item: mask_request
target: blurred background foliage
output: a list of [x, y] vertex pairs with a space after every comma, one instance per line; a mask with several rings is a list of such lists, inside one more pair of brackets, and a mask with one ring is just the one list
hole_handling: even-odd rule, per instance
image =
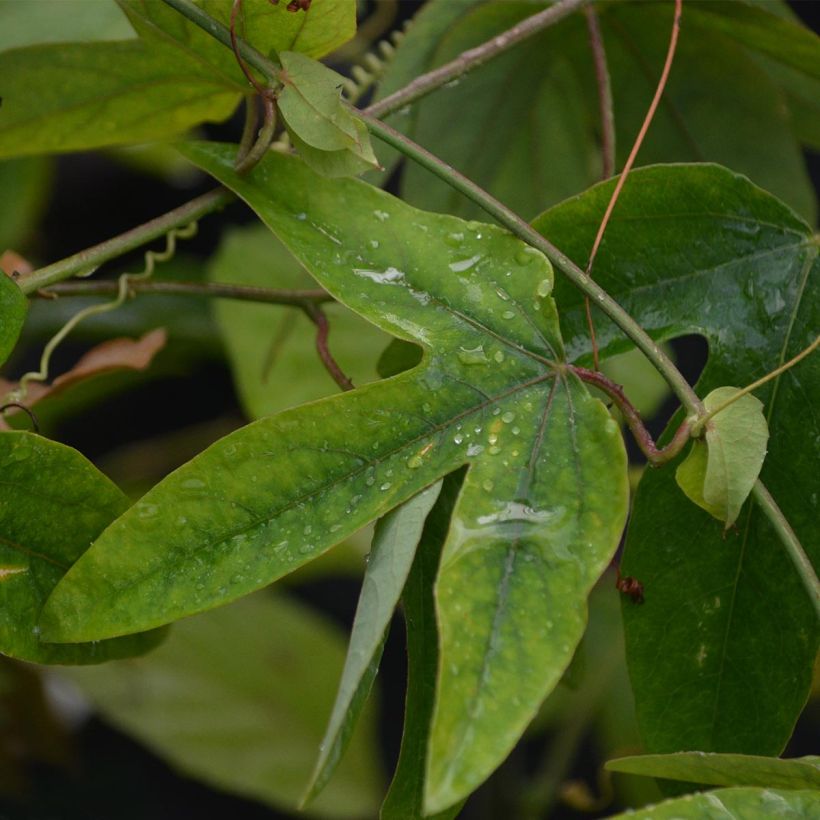
[[[90, 668], [57, 670], [0, 659], [0, 814], [6, 818], [255, 818], [290, 817], [308, 779], [339, 678], [370, 536], [368, 529], [287, 579], [275, 589], [175, 625], [169, 640], [151, 655]], [[133, 499], [213, 441], [253, 418], [332, 394], [337, 388], [315, 355], [313, 326], [301, 312], [283, 307], [169, 295], [144, 295], [81, 325], [55, 355], [52, 373], [67, 372], [86, 351], [105, 340], [165, 329], [169, 339], [146, 369], [102, 374], [42, 400], [35, 408], [43, 434], [82, 450]], [[582, 20], [569, 20], [391, 120], [527, 217], [595, 183], [600, 173], [594, 77], [587, 58]], [[571, 667], [507, 762], [467, 803], [463, 818], [496, 818], [528, 806], [532, 817], [601, 816], [660, 797], [651, 780], [602, 772], [605, 759], [641, 751], [623, 653], [618, 597], [610, 571], [591, 597], [590, 628]], [[814, 220], [818, 144], [811, 89], [713, 29], [693, 6], [668, 94], [640, 162], [710, 159], [740, 170]], [[117, 234], [212, 187], [166, 145], [0, 161], [0, 254], [10, 249], [36, 267]], [[404, 698], [404, 636], [398, 615], [388, 640], [377, 689], [343, 765], [309, 814], [318, 817], [374, 818], [398, 753]], [[202, 221], [197, 237], [182, 243], [174, 259], [158, 268], [157, 279], [310, 288], [306, 273], [240, 203]], [[667, 10], [657, 5], [623, 6], [604, 15], [604, 34], [613, 70], [619, 165], [629, 149], [665, 47]], [[382, 95], [531, 13], [533, 3], [467, 3], [464, 13], [440, 0], [412, 28], [377, 93]], [[124, 39], [134, 35], [113, 1], [37, 0], [1, 1], [0, 51], [39, 42]], [[331, 349], [356, 385], [372, 380], [389, 338], [338, 304], [329, 307]], [[35, 299], [20, 344], [1, 376], [11, 381], [36, 364], [45, 341], [92, 298]], [[639, 353], [609, 359], [605, 369], [634, 399], [657, 435], [674, 407], [662, 381]], [[414, 16], [422, 2], [360, 2], [360, 33], [328, 61], [346, 74], [379, 39]], [[385, 151], [382, 183], [421, 207], [477, 217], [471, 206], [418, 168], [401, 169]], [[806, 754], [820, 727], [820, 707], [815, 697], [800, 722], [787, 755]], [[690, 381], [696, 378], [706, 355], [702, 340], [675, 340], [671, 350]], [[201, 129], [201, 136], [237, 140], [241, 115]], [[142, 268], [140, 252], [111, 264], [104, 277]], [[810, 4], [792, 3], [782, 13], [811, 17]], [[644, 467], [633, 451], [635, 479]]]

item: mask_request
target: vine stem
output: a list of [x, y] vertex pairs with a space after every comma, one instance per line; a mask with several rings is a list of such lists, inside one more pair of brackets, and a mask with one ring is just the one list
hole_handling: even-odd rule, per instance
[[587, 5], [584, 10], [595, 71], [602, 133], [602, 180], [608, 179], [613, 175], [615, 167], [615, 153], [616, 138], [614, 118], [614, 109], [610, 75], [608, 69], [607, 59], [597, 13], [592, 5]]
[[[321, 289], [289, 290], [242, 285], [181, 281], [145, 281], [129, 283], [129, 291], [142, 294], [202, 296], [296, 307], [303, 307], [306, 303], [317, 304], [334, 301], [332, 295]], [[88, 296], [112, 294], [118, 292], [118, 282], [113, 279], [87, 282], [69, 282], [56, 284], [37, 292], [38, 297], [50, 298], [57, 296]]]
[[225, 189], [219, 188], [196, 198], [171, 211], [119, 235], [52, 264], [25, 274], [13, 277], [23, 292], [29, 294], [76, 275], [88, 275], [103, 263], [120, 256], [166, 234], [171, 230], [196, 221], [203, 216], [221, 208], [235, 196]]
[[401, 89], [368, 107], [367, 112], [375, 117], [383, 117], [417, 101], [443, 85], [455, 80], [566, 17], [589, 2], [591, 0], [560, 0], [539, 13], [529, 16], [516, 25], [476, 47], [466, 50], [449, 62], [416, 78]]
[[329, 348], [328, 339], [330, 328], [329, 322], [326, 316], [319, 306], [313, 303], [304, 304], [304, 311], [317, 327], [316, 344], [317, 352], [325, 368], [340, 388], [344, 391], [354, 390], [353, 382], [345, 374], [333, 356]]
[[762, 482], [758, 478], [752, 490], [752, 495], [776, 531], [792, 562], [811, 600], [818, 618], [820, 618], [820, 583], [810, 560], [793, 530], [777, 504]]
[[741, 389], [728, 399], [699, 418], [692, 426], [692, 436], [699, 436], [709, 420], [730, 406], [745, 395], [752, 392], [789, 369], [816, 350], [820, 344], [820, 335], [811, 344], [787, 362], [754, 382]]

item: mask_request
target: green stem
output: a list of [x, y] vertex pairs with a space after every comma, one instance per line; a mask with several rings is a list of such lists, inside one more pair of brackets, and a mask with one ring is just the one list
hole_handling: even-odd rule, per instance
[[820, 335], [810, 345], [787, 362], [734, 394], [715, 408], [698, 418], [692, 427], [692, 435], [697, 438], [710, 419], [730, 406], [745, 395], [752, 392], [778, 376], [795, 365], [804, 358], [811, 354], [820, 344]]
[[662, 350], [627, 312], [568, 257], [506, 206], [455, 169], [408, 138], [363, 112], [359, 112], [371, 133], [430, 171], [477, 204], [514, 234], [546, 255], [554, 265], [615, 322], [661, 373], [690, 414], [699, 415], [703, 412], [702, 404], [689, 384]]
[[367, 112], [374, 117], [383, 117], [417, 101], [433, 91], [491, 60], [564, 18], [591, 0], [560, 0], [546, 9], [523, 20], [514, 26], [476, 47], [466, 50], [446, 64], [419, 76], [402, 88], [366, 108]]
[[[334, 301], [333, 297], [322, 289], [302, 290], [287, 290], [266, 288], [253, 286], [181, 281], [138, 281], [129, 283], [129, 291], [141, 294], [201, 296], [297, 307], [302, 307], [306, 304], [315, 304]], [[118, 282], [114, 280], [101, 280], [85, 282], [71, 282], [52, 285], [38, 294], [46, 298], [54, 296], [86, 296], [105, 295], [118, 292]]]
[[774, 528], [793, 564], [806, 590], [818, 616], [820, 619], [820, 583], [810, 560], [793, 530], [777, 504], [762, 482], [758, 480], [751, 491], [753, 497]]
[[171, 230], [195, 221], [227, 204], [234, 196], [230, 191], [220, 188], [200, 196], [169, 212], [106, 241], [47, 266], [16, 277], [16, 282], [24, 293], [29, 294], [48, 286], [80, 274], [88, 275], [105, 262], [120, 256], [166, 234]]

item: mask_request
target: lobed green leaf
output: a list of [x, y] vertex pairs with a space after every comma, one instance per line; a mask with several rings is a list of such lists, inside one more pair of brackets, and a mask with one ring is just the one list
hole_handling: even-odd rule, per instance
[[245, 198], [320, 283], [342, 302], [385, 330], [425, 348], [421, 365], [396, 377], [262, 420], [228, 436], [160, 483], [103, 535], [50, 599], [41, 624], [51, 639], [67, 641], [128, 632], [146, 623], [163, 623], [239, 597], [290, 572], [456, 468], [470, 464], [444, 552], [436, 593], [441, 636], [440, 672], [427, 779], [426, 811], [435, 812], [454, 804], [475, 788], [507, 754], [570, 660], [585, 626], [587, 593], [612, 556], [624, 524], [627, 495], [625, 454], [617, 426], [606, 410], [562, 364], [562, 346], [550, 292], [552, 274], [547, 259], [497, 227], [417, 211], [385, 193], [354, 180], [323, 180], [293, 158], [271, 153], [245, 178], [233, 172], [234, 148], [202, 144], [187, 146], [185, 154]]
[[12, 278], [6, 275], [0, 269], [0, 321], [0, 364], [6, 361], [14, 348], [24, 323], [28, 307], [28, 301], [25, 295]]
[[[683, 749], [774, 755], [781, 753], [808, 695], [818, 643], [817, 615], [766, 517], [750, 502], [742, 508], [735, 531], [727, 532], [709, 515], [692, 507], [675, 483], [674, 466], [644, 472], [635, 501], [621, 570], [643, 582], [646, 604], [623, 603], [628, 658], [643, 737], [649, 752], [674, 752]], [[722, 385], [752, 383], [813, 342], [820, 319], [814, 281], [820, 271], [812, 231], [790, 209], [743, 178], [716, 166], [672, 166], [636, 170], [623, 190], [595, 264], [595, 279], [658, 341], [696, 332], [708, 340], [709, 356], [697, 388], [701, 396]], [[770, 430], [769, 449], [761, 476], [813, 560], [820, 567], [819, 497], [805, 491], [815, 476], [820, 427], [813, 409], [820, 401], [820, 357], [810, 357], [758, 391]], [[578, 263], [584, 265], [614, 183], [606, 183], [540, 216], [534, 225]], [[555, 289], [570, 357], [583, 357], [589, 351], [583, 298], [561, 279]], [[595, 313], [596, 331], [604, 356], [626, 348], [619, 331], [601, 314]]]

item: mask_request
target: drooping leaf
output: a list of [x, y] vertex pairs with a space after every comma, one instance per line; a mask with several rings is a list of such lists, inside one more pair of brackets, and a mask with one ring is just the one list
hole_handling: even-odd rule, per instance
[[[674, 482], [674, 466], [644, 473], [635, 501], [621, 570], [644, 583], [646, 604], [624, 603], [627, 649], [639, 720], [648, 752], [691, 750], [779, 755], [807, 698], [818, 643], [818, 628], [813, 607], [768, 521], [753, 504], [743, 505], [736, 529], [725, 534], [713, 517], [693, 507]], [[625, 185], [594, 266], [595, 278], [657, 341], [695, 332], [706, 337], [710, 354], [696, 390], [702, 395], [725, 384], [750, 384], [813, 342], [819, 322], [816, 278], [820, 269], [811, 230], [791, 210], [741, 177], [714, 166], [642, 168]], [[770, 432], [768, 453], [761, 477], [815, 562], [820, 566], [819, 498], [800, 489], [813, 481], [820, 430], [814, 408], [820, 401], [820, 357], [811, 356], [756, 393], [764, 404]], [[583, 265], [612, 190], [608, 183], [544, 214], [534, 224], [575, 260]], [[589, 346], [581, 294], [559, 279], [555, 291], [571, 359], [585, 354]], [[596, 333], [605, 355], [625, 349], [627, 343], [606, 318], [595, 312]]]
[[115, 43], [89, 43], [34, 46], [0, 53], [0, 74], [3, 78], [3, 102], [0, 120], [0, 157], [83, 150], [104, 146], [136, 143], [173, 136], [200, 122], [224, 120], [236, 107], [242, 88], [204, 71], [200, 62], [175, 48], [158, 43], [129, 40]]
[[[289, 407], [336, 393], [338, 388], [319, 359], [315, 347], [316, 327], [300, 309], [221, 300], [214, 307], [242, 404], [250, 418], [259, 418]], [[209, 263], [209, 276], [212, 281], [276, 288], [298, 289], [315, 287], [315, 283], [265, 226], [258, 225], [231, 231]], [[343, 371], [357, 386], [374, 379], [376, 355], [387, 339], [385, 335], [340, 304], [322, 305], [330, 323], [329, 347]]]
[[[443, 545], [446, 539], [451, 516], [463, 481], [463, 473], [459, 472], [445, 478], [440, 496], [425, 522], [424, 529], [402, 597], [407, 636], [408, 672], [403, 734], [399, 758], [391, 785], [380, 811], [380, 820], [414, 820], [431, 816], [424, 813], [425, 771], [429, 747], [429, 736], [435, 700], [435, 687], [438, 665], [438, 632], [436, 626], [434, 587]], [[458, 815], [462, 804], [435, 815], [435, 820], [447, 820]]]
[[788, 759], [728, 754], [709, 754], [698, 752], [682, 752], [668, 755], [649, 755], [620, 758], [606, 762], [606, 768], [611, 771], [711, 785], [728, 786], [755, 786], [782, 789], [820, 789], [820, 757], [808, 757]]
[[[599, 115], [595, 80], [583, 16], [576, 13], [417, 103], [408, 114], [395, 114], [390, 123], [439, 155], [526, 218], [596, 182], [601, 176]], [[743, 173], [791, 204], [812, 222], [817, 211], [812, 189], [791, 125], [786, 96], [788, 76], [775, 80], [749, 49], [760, 47], [770, 60], [801, 67], [800, 84], [820, 62], [818, 40], [808, 29], [761, 10], [756, 14], [767, 23], [771, 33], [764, 36], [761, 21], [736, 27], [746, 16], [741, 3], [686, 3], [675, 62], [664, 97], [639, 155], [639, 163], [716, 161]], [[662, 67], [672, 25], [672, 5], [625, 3], [600, 4], [598, 10], [612, 83], [619, 168], [623, 165], [650, 102]], [[501, 33], [540, 8], [532, 3], [436, 0], [426, 5], [389, 66], [378, 96], [384, 96], [411, 81], [414, 77]], [[474, 216], [478, 208], [418, 166], [408, 166], [403, 179], [403, 192], [420, 207]], [[792, 56], [791, 42], [800, 45]]]
[[551, 270], [545, 258], [498, 228], [416, 210], [356, 180], [323, 180], [295, 159], [271, 153], [244, 179], [232, 171], [234, 148], [204, 143], [186, 147], [186, 154], [246, 199], [323, 286], [344, 303], [380, 327], [425, 348], [423, 363], [402, 375], [256, 422], [220, 441], [154, 488], [98, 542], [52, 597], [41, 624], [51, 639], [70, 640], [128, 632], [146, 623], [163, 623], [230, 600], [283, 576], [459, 466], [470, 464], [444, 553], [436, 594], [441, 636], [440, 676], [427, 782], [426, 811], [440, 811], [467, 795], [506, 755], [569, 662], [585, 626], [587, 593], [611, 558], [624, 524], [627, 496], [625, 453], [616, 422], [561, 363], [562, 347], [550, 292]]
[[[704, 441], [695, 441], [689, 454], [679, 465], [676, 471], [676, 481], [690, 499], [729, 527], [735, 522], [742, 506], [748, 497], [758, 477], [765, 458], [768, 435], [768, 429], [761, 402], [752, 395], [746, 394], [714, 416], [708, 424]], [[706, 410], [711, 411], [718, 408], [738, 393], [738, 388], [722, 387], [710, 392], [702, 401]]]
[[748, 820], [778, 817], [793, 820], [809, 820], [820, 811], [820, 791], [810, 790], [783, 791], [765, 788], [729, 788], [680, 797], [642, 809], [634, 810], [613, 816], [612, 820], [698, 820]]
[[34, 663], [91, 664], [147, 652], [160, 641], [164, 630], [72, 646], [41, 643], [38, 621], [43, 602], [64, 574], [108, 524], [128, 508], [128, 500], [118, 489], [75, 450], [27, 432], [2, 432], [0, 436], [0, 474], [2, 486], [0, 497], [0, 653]]
[[[303, 157], [317, 172], [330, 171], [329, 176], [340, 176], [339, 152], [349, 152], [358, 163], [378, 167], [366, 127], [341, 100], [342, 77], [317, 61], [297, 52], [282, 52], [278, 55], [283, 68], [280, 76], [283, 86], [277, 98], [277, 105], [290, 135], [298, 140], [299, 145], [313, 149]], [[325, 152], [331, 155], [324, 166], [320, 165]], [[314, 165], [317, 158], [320, 166]]]
[[[89, 669], [68, 670], [67, 675], [108, 720], [186, 774], [226, 790], [284, 809], [295, 809], [303, 785], [309, 774], [344, 658], [344, 640], [339, 630], [312, 610], [285, 595], [259, 594], [226, 608], [180, 623], [163, 646], [146, 658]], [[355, 819], [374, 816], [381, 789], [373, 710], [367, 709], [334, 780], [311, 807], [310, 816]]]
[[324, 789], [341, 759], [376, 676], [388, 627], [408, 576], [425, 521], [441, 490], [442, 483], [438, 482], [384, 516], [376, 526], [353, 626], [347, 656], [332, 713], [320, 747], [319, 756], [308, 786], [304, 802], [310, 802]]
[[28, 305], [28, 301], [25, 295], [11, 277], [0, 271], [0, 364], [6, 361], [16, 343], [25, 320]]

